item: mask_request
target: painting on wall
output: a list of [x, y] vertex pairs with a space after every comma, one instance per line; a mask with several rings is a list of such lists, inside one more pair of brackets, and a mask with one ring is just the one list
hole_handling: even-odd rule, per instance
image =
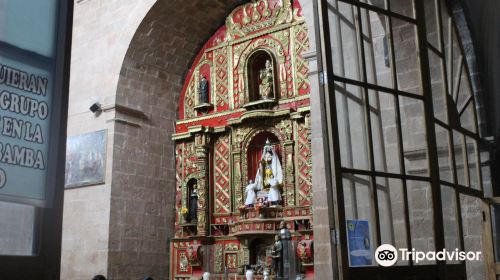
[[105, 180], [106, 139], [106, 130], [102, 130], [89, 133], [73, 136], [67, 138], [66, 159], [65, 186], [66, 188], [70, 188], [93, 185], [99, 184], [103, 184]]

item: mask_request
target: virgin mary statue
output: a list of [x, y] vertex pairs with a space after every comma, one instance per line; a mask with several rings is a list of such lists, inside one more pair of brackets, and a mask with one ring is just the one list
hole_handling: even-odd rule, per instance
[[267, 138], [265, 145], [263, 149], [261, 158], [255, 179], [256, 189], [263, 190], [268, 192], [268, 201], [275, 204], [281, 200], [281, 195], [279, 190], [279, 186], [282, 185], [283, 178], [283, 174], [281, 164], [277, 155], [275, 149]]

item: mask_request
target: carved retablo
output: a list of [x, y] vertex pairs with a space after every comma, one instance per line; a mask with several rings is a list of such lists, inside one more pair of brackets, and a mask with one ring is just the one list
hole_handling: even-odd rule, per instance
[[[188, 279], [209, 272], [211, 276], [222, 279], [225, 272], [242, 280], [247, 269], [252, 269], [255, 277], [274, 279], [283, 272], [281, 255], [295, 258], [297, 262], [309, 262], [300, 273], [314, 274], [314, 267], [310, 265], [312, 256], [309, 249], [313, 240], [311, 202], [310, 118], [308, 64], [301, 54], [309, 48], [307, 30], [298, 1], [280, 0], [255, 0], [238, 7], [227, 16], [226, 23], [207, 42], [196, 58], [187, 76], [180, 96], [181, 100], [174, 138], [176, 145], [176, 184], [177, 188], [176, 205], [175, 238], [171, 240], [172, 272], [171, 279]], [[285, 227], [291, 232], [293, 241], [304, 241], [306, 250], [280, 252], [275, 236]]]

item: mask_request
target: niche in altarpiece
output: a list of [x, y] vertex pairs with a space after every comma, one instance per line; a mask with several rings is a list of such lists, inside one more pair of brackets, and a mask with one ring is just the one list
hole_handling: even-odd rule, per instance
[[276, 100], [279, 95], [278, 90], [276, 72], [277, 74], [277, 62], [274, 55], [269, 50], [260, 49], [253, 52], [249, 57], [247, 61], [247, 74], [248, 92], [249, 96], [248, 101], [253, 102], [263, 100]]

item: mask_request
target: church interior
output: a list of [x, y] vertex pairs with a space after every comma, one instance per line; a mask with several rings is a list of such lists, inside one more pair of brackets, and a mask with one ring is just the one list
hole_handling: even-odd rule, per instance
[[[68, 87], [65, 168], [58, 170], [61, 181], [60, 199], [53, 209], [0, 201], [0, 278], [9, 273], [8, 279], [64, 279], [87, 280], [98, 274], [108, 279], [233, 280], [366, 280], [491, 280], [500, 279], [500, 138], [500, 46], [500, 0], [74, 0], [72, 5], [71, 54], [67, 67]], [[34, 271], [19, 269], [23, 256], [35, 267]], [[458, 258], [434, 259], [438, 252], [450, 252]], [[410, 258], [402, 252], [426, 255], [425, 259]], [[468, 253], [480, 252], [478, 259], [468, 258]]]

